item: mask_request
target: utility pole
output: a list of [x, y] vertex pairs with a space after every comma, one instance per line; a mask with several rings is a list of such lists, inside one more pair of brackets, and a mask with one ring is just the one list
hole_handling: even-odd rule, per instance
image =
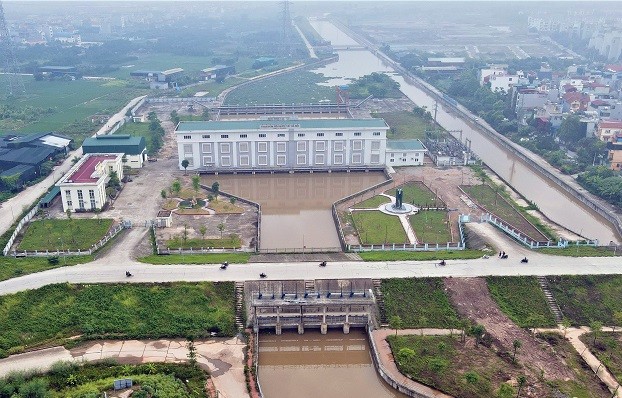
[[438, 101], [435, 101], [434, 106], [434, 120], [436, 123], [437, 117], [438, 105]]
[[0, 58], [4, 61], [0, 67], [2, 67], [7, 78], [8, 85], [7, 88], [7, 96], [13, 96], [25, 93], [24, 85], [18, 68], [12, 41], [10, 35], [4, 12], [2, 1], [0, 1]]

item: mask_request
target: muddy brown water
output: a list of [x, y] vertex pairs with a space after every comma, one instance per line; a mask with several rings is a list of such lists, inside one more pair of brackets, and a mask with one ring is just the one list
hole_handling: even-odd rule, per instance
[[324, 336], [317, 331], [307, 331], [302, 335], [292, 332], [285, 332], [279, 336], [272, 334], [260, 334], [259, 339], [258, 375], [263, 394], [267, 398], [317, 398], [369, 397], [382, 398], [406, 397], [381, 380], [377, 373], [371, 359], [367, 337], [364, 331], [353, 329], [347, 335], [333, 329]]
[[386, 180], [382, 172], [353, 172], [351, 173], [317, 173], [234, 175], [207, 176], [203, 179], [210, 185], [215, 181], [219, 182], [220, 190], [260, 203], [262, 212], [260, 249], [286, 249], [339, 248], [340, 244], [331, 211], [332, 204], [337, 200]]

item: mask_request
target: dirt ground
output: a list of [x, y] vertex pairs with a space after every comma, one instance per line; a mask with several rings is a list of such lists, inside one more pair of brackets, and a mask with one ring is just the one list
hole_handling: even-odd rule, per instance
[[518, 361], [524, 367], [534, 392], [531, 396], [545, 396], [546, 389], [538, 381], [542, 373], [545, 379], [552, 380], [569, 380], [574, 378], [573, 373], [560, 358], [553, 353], [551, 347], [535, 339], [528, 331], [517, 326], [500, 310], [489, 294], [485, 279], [481, 278], [446, 278], [444, 282], [452, 303], [460, 315], [484, 326], [493, 339], [493, 345], [499, 351], [512, 352], [514, 339], [521, 341], [522, 346], [517, 355]]

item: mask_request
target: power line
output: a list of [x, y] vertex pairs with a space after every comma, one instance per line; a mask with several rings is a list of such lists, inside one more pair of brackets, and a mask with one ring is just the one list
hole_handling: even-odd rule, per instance
[[0, 58], [4, 60], [2, 67], [3, 67], [7, 81], [7, 96], [13, 96], [25, 93], [25, 87], [18, 67], [13, 45], [6, 21], [2, 1], [0, 1]]

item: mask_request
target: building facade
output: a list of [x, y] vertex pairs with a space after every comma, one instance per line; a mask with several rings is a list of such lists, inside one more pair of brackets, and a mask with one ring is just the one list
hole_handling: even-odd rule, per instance
[[418, 140], [392, 140], [387, 142], [386, 157], [386, 164], [390, 166], [410, 166], [423, 165], [425, 153], [428, 151], [423, 144]]
[[192, 122], [180, 122], [176, 129], [180, 169], [184, 160], [188, 161], [188, 170], [207, 171], [222, 171], [239, 169], [260, 170], [294, 169], [307, 170], [325, 170], [364, 167], [383, 167], [385, 163], [386, 141], [386, 133], [389, 128], [383, 119], [297, 119], [295, 120], [251, 120]]
[[111, 172], [116, 172], [120, 181], [123, 177], [123, 154], [118, 153], [114, 154], [87, 154], [78, 161], [56, 184], [60, 189], [64, 213], [68, 210], [72, 212], [81, 211], [90, 211], [101, 210], [107, 202], [106, 197], [106, 183], [109, 181]]

